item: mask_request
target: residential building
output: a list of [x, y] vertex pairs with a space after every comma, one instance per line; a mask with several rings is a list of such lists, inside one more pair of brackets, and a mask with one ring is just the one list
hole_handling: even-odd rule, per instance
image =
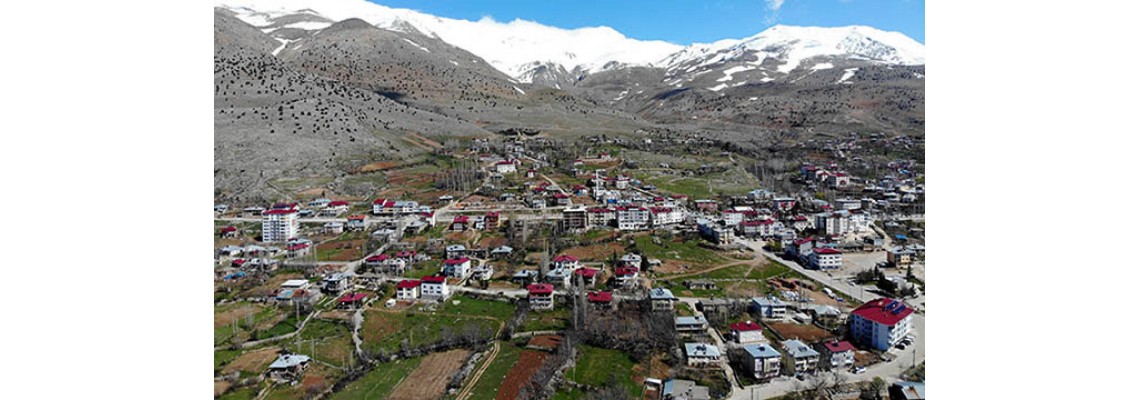
[[715, 290], [717, 287], [715, 282], [711, 280], [701, 279], [696, 279], [694, 280], [689, 280], [684, 282], [684, 284], [688, 289], [693, 290]]
[[842, 251], [830, 248], [818, 248], [813, 250], [809, 258], [809, 264], [811, 268], [823, 270], [837, 269], [842, 267]]
[[782, 197], [780, 198], [776, 198], [772, 200], [772, 208], [776, 210], [783, 211], [789, 211], [794, 208], [796, 204], [796, 200], [794, 198]]
[[571, 278], [573, 275], [573, 269], [559, 268], [556, 267], [547, 272], [545, 279], [546, 282], [559, 287], [565, 288], [570, 286], [571, 282]]
[[703, 316], [679, 316], [675, 318], [675, 329], [679, 332], [702, 332], [706, 331], [708, 327], [708, 323]]
[[513, 253], [513, 248], [508, 246], [504, 245], [496, 248], [491, 251], [491, 255], [493, 258], [500, 259], [508, 257]]
[[747, 371], [756, 379], [768, 379], [776, 377], [780, 375], [782, 368], [782, 355], [773, 346], [764, 343], [758, 344], [750, 344], [742, 347], [748, 356], [747, 363]]
[[444, 263], [443, 273], [445, 276], [459, 279], [463, 279], [467, 278], [471, 271], [471, 258], [466, 257], [455, 259], [447, 259]]
[[273, 209], [262, 212], [262, 242], [283, 242], [293, 238], [297, 235], [300, 225], [296, 210], [284, 208], [286, 209]]
[[572, 270], [580, 267], [580, 264], [578, 258], [568, 255], [558, 255], [553, 260], [553, 267], [556, 269], [568, 269]]
[[901, 247], [895, 247], [887, 250], [887, 262], [895, 266], [907, 266], [914, 263], [916, 252], [912, 250]]
[[323, 292], [337, 294], [350, 288], [351, 287], [353, 275], [350, 273], [337, 272], [323, 278], [321, 282], [321, 289]]
[[502, 174], [513, 173], [517, 172], [517, 167], [516, 160], [503, 160], [495, 163], [494, 168], [495, 172]]
[[644, 207], [616, 207], [618, 230], [643, 230], [648, 228], [649, 224], [649, 210]]
[[809, 346], [799, 340], [793, 339], [782, 341], [784, 353], [785, 370], [790, 375], [808, 374], [815, 373], [819, 359], [820, 354]]
[[300, 379], [310, 362], [310, 357], [304, 355], [294, 354], [281, 354], [268, 368], [268, 374], [271, 379], [282, 381], [295, 381]]
[[696, 382], [688, 380], [671, 379], [665, 381], [662, 386], [661, 395], [661, 400], [710, 400], [709, 388], [705, 386], [697, 385]]
[[570, 205], [570, 196], [567, 194], [558, 192], [553, 195], [556, 205]]
[[445, 254], [447, 258], [451, 259], [455, 259], [465, 257], [467, 254], [467, 250], [465, 246], [461, 244], [447, 245], [445, 249]]
[[220, 237], [225, 238], [233, 238], [237, 236], [238, 232], [236, 227], [231, 225], [224, 227], [220, 230]]
[[599, 291], [595, 292], [587, 292], [587, 301], [596, 309], [603, 310], [608, 310], [613, 309], [613, 296], [612, 292], [606, 291]]
[[694, 207], [698, 210], [708, 212], [715, 212], [718, 208], [718, 203], [714, 200], [706, 199], [694, 200]]
[[587, 224], [589, 228], [596, 228], [616, 225], [616, 211], [608, 208], [595, 207], [588, 209]]
[[631, 267], [636, 269], [640, 269], [642, 262], [642, 255], [635, 253], [626, 253], [620, 258], [618, 266], [621, 267]]
[[338, 308], [346, 308], [353, 309], [361, 307], [367, 300], [367, 295], [363, 293], [353, 293], [349, 292], [351, 293], [346, 293], [338, 299]]
[[490, 230], [498, 230], [501, 226], [501, 212], [489, 212], [484, 215], [484, 221], [485, 229]]
[[856, 342], [882, 351], [886, 351], [901, 341], [911, 332], [914, 309], [897, 300], [885, 298], [881, 298], [866, 303], [855, 309], [851, 313], [849, 325], [851, 338]]
[[674, 309], [674, 305], [677, 299], [669, 289], [663, 288], [655, 288], [650, 291], [650, 298], [652, 305], [652, 311], [670, 311]]
[[492, 264], [483, 263], [473, 269], [472, 274], [472, 279], [476, 280], [485, 281], [489, 280], [493, 277], [494, 271]]
[[683, 209], [667, 207], [649, 207], [652, 228], [658, 228], [666, 226], [678, 224], [684, 220], [684, 214], [682, 210]]
[[311, 242], [306, 240], [292, 240], [287, 243], [286, 250], [286, 258], [295, 258], [304, 256], [309, 254], [311, 250]]
[[734, 230], [726, 225], [723, 221], [715, 221], [704, 218], [698, 218], [697, 221], [698, 230], [703, 237], [713, 243], [718, 244], [727, 244], [732, 242], [735, 238]]
[[711, 363], [719, 362], [721, 358], [721, 354], [719, 348], [712, 344], [704, 343], [684, 343], [686, 360], [689, 366], [702, 366]]
[[580, 276], [583, 283], [586, 287], [591, 287], [596, 285], [596, 277], [599, 271], [597, 269], [587, 268], [579, 268], [574, 270], [575, 280], [576, 283], [578, 278]]
[[615, 280], [618, 285], [626, 287], [631, 286], [637, 282], [638, 274], [638, 269], [631, 267], [618, 267], [615, 271]]
[[821, 343], [817, 347], [821, 355], [821, 367], [825, 367], [829, 369], [841, 369], [849, 367], [853, 365], [855, 360], [855, 348], [849, 341], [828, 340]]
[[573, 207], [564, 209], [562, 214], [563, 228], [570, 230], [575, 230], [586, 229], [588, 225], [587, 209], [583, 206]]
[[349, 207], [349, 203], [346, 201], [330, 201], [322, 210], [321, 208], [320, 214], [324, 216], [335, 216], [339, 215], [348, 211]]
[[397, 285], [396, 298], [402, 300], [414, 300], [420, 297], [420, 292], [421, 280], [402, 280]]
[[739, 344], [766, 342], [767, 340], [763, 335], [761, 326], [752, 320], [742, 322], [737, 322], [730, 324], [731, 335], [734, 341]]
[[535, 283], [527, 286], [528, 294], [528, 301], [531, 309], [549, 310], [554, 308], [554, 304], [553, 293], [554, 289], [553, 285], [545, 283]]
[[456, 231], [465, 231], [468, 229], [470, 222], [470, 217], [465, 215], [455, 216], [449, 230]]
[[446, 277], [440, 276], [428, 276], [423, 278], [420, 287], [420, 298], [434, 300], [444, 300], [449, 297], [451, 293], [446, 281]]
[[757, 297], [752, 299], [752, 311], [762, 318], [769, 319], [782, 319], [785, 317], [787, 310], [787, 304], [780, 300], [774, 297]]

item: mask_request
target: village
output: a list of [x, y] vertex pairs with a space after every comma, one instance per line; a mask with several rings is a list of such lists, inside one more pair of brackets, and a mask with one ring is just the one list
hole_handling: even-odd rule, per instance
[[744, 154], [703, 152], [694, 160], [650, 158], [644, 147], [673, 145], [666, 136], [633, 144], [618, 138], [590, 137], [576, 148], [553, 148], [538, 138], [517, 137], [440, 146], [432, 163], [417, 166], [369, 165], [364, 176], [383, 175], [389, 188], [371, 197], [335, 195], [312, 191], [280, 203], [215, 205], [215, 395], [224, 398], [393, 398], [512, 399], [516, 397], [570, 399], [611, 391], [606, 398], [654, 399], [867, 398], [924, 399], [924, 185], [919, 163], [909, 159], [870, 160], [859, 151], [876, 146], [911, 148], [917, 144], [870, 135], [807, 144], [827, 158], [788, 167], [778, 186], [752, 177], [761, 163], [744, 164]]

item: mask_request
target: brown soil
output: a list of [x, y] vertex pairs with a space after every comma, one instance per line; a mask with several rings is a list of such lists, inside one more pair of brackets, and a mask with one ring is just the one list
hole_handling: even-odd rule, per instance
[[268, 367], [277, 357], [277, 348], [266, 348], [247, 352], [240, 355], [225, 366], [222, 371], [223, 374], [230, 374], [237, 371], [245, 371], [255, 373], [263, 373]]
[[608, 261], [612, 254], [616, 252], [620, 258], [625, 252], [625, 246], [617, 242], [610, 242], [608, 243], [572, 248], [565, 251], [562, 254], [570, 255], [584, 261]]
[[363, 257], [363, 248], [366, 243], [363, 239], [354, 240], [322, 243], [317, 245], [317, 250], [327, 251], [336, 249], [340, 250], [324, 261], [353, 261]]
[[563, 338], [558, 335], [540, 335], [532, 338], [528, 343], [529, 346], [544, 348], [554, 350], [561, 343]]
[[230, 310], [223, 312], [214, 314], [214, 328], [216, 329], [220, 327], [231, 325], [234, 321], [243, 321], [247, 315], [255, 314], [262, 310], [262, 306], [250, 304], [244, 304]]
[[531, 350], [523, 350], [520, 355], [517, 361], [508, 373], [506, 378], [500, 386], [495, 400], [511, 400], [516, 398], [520, 390], [531, 378], [542, 365], [548, 354], [544, 352]]
[[834, 337], [834, 335], [813, 325], [776, 322], [770, 322], [768, 325], [786, 339], [798, 339], [804, 342], [811, 343]]
[[461, 367], [471, 352], [461, 349], [438, 353], [433, 353], [427, 356], [414, 371], [410, 374], [397, 386], [389, 397], [391, 399], [434, 399], [441, 398], [444, 393], [450, 376]]
[[381, 171], [386, 170], [397, 167], [399, 164], [395, 162], [389, 161], [379, 161], [377, 162], [370, 163], [360, 167], [357, 172], [362, 173], [366, 173], [376, 171]]

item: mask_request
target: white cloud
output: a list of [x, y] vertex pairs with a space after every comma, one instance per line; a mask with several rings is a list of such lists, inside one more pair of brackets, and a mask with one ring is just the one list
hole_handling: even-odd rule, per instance
[[765, 24], [772, 25], [776, 23], [779, 15], [779, 11], [786, 0], [765, 0], [766, 5], [765, 18]]
[[782, 6], [785, 1], [786, 0], [765, 0], [769, 9], [773, 12], [778, 12]]

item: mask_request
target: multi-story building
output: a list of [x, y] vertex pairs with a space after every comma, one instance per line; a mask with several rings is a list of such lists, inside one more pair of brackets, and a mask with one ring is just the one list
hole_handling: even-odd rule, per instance
[[767, 344], [762, 343], [742, 346], [748, 355], [747, 369], [755, 379], [768, 379], [780, 376], [782, 356], [776, 349]]
[[809, 263], [812, 268], [823, 270], [832, 269], [837, 269], [842, 267], [842, 251], [830, 248], [818, 248], [813, 250], [809, 258]]
[[420, 297], [424, 299], [437, 300], [444, 300], [450, 296], [450, 291], [447, 284], [446, 277], [440, 276], [428, 276], [423, 278], [420, 287]]
[[612, 226], [616, 224], [616, 212], [612, 209], [597, 207], [588, 209], [587, 224], [589, 228], [594, 228]]
[[885, 351], [903, 340], [912, 329], [912, 321], [914, 309], [897, 300], [885, 298], [881, 298], [866, 303], [852, 311], [849, 322], [851, 338], [857, 342], [879, 350]]
[[588, 228], [588, 220], [586, 207], [581, 206], [564, 209], [562, 214], [563, 228], [570, 230], [579, 230]]
[[650, 297], [653, 311], [670, 311], [674, 309], [674, 305], [677, 299], [669, 289], [661, 288], [655, 288], [650, 291]]
[[400, 300], [414, 300], [420, 297], [420, 292], [421, 280], [402, 280], [397, 285], [396, 298]]
[[471, 259], [463, 256], [462, 258], [445, 260], [443, 271], [445, 276], [461, 279], [466, 279], [471, 270]]
[[708, 327], [708, 323], [703, 316], [679, 316], [675, 318], [675, 328], [677, 332], [704, 332]]
[[706, 343], [685, 343], [685, 354], [688, 366], [699, 366], [721, 361], [721, 354], [719, 348], [714, 345]]
[[820, 354], [809, 346], [798, 340], [793, 339], [782, 342], [784, 353], [785, 370], [791, 375], [796, 375], [815, 372], [819, 360]]
[[752, 299], [751, 307], [753, 312], [757, 314], [762, 318], [769, 319], [782, 319], [785, 317], [787, 310], [787, 304], [777, 298], [771, 297], [757, 297]]
[[683, 221], [684, 217], [682, 210], [678, 208], [666, 207], [653, 207], [649, 208], [651, 215], [651, 225], [655, 228], [677, 224]]
[[762, 327], [758, 324], [752, 321], [747, 321], [743, 322], [738, 322], [730, 324], [730, 329], [732, 333], [732, 338], [739, 344], [762, 342], [765, 342], [766, 340], [762, 332]]
[[553, 285], [544, 283], [535, 283], [527, 286], [528, 294], [528, 301], [531, 309], [539, 309], [546, 310], [553, 309], [554, 304], [553, 297]]
[[279, 209], [273, 209], [262, 212], [262, 242], [283, 242], [293, 238], [297, 235], [300, 225], [296, 209], [284, 208]]
[[649, 210], [644, 207], [629, 207], [616, 207], [618, 230], [643, 230], [648, 228], [649, 224]]
[[851, 343], [846, 341], [829, 340], [819, 344], [818, 349], [821, 354], [821, 366], [831, 369], [840, 369], [853, 366], [855, 349]]
[[501, 212], [487, 212], [484, 218], [485, 229], [490, 230], [495, 230], [500, 228], [501, 224]]

